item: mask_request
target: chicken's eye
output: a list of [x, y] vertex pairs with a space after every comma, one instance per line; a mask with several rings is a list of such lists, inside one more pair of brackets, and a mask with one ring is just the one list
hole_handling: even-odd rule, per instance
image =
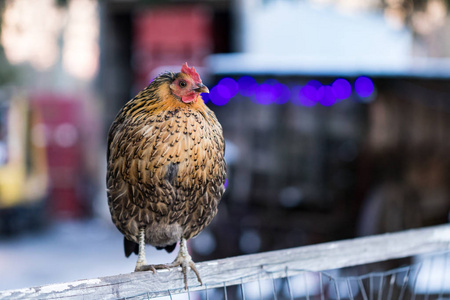
[[179, 86], [183, 88], [187, 86], [185, 85], [187, 85], [185, 81], [180, 81], [179, 84]]

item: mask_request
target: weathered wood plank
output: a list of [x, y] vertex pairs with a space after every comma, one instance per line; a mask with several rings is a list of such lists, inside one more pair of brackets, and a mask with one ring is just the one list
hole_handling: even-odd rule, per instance
[[[446, 250], [450, 250], [450, 224], [432, 227], [341, 241], [249, 255], [198, 263], [196, 265], [202, 276], [204, 287], [199, 285], [192, 271], [189, 275], [190, 291], [205, 289], [205, 285], [210, 288], [223, 286], [224, 282], [228, 285], [250, 282], [260, 279], [286, 277], [286, 269], [292, 275], [300, 270], [319, 271], [370, 263], [420, 254]], [[142, 295], [149, 298], [168, 295], [168, 289], [173, 294], [184, 291], [181, 270], [160, 270], [156, 275], [151, 272], [139, 272], [51, 285], [16, 290], [0, 291], [0, 298], [13, 299], [59, 299], [63, 298], [82, 299], [118, 299]]]

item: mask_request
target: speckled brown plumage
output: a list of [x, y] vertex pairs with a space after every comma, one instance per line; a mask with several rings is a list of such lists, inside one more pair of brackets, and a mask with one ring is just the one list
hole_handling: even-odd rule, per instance
[[186, 74], [169, 72], [159, 76], [145, 89], [126, 104], [118, 114], [109, 131], [107, 161], [107, 186], [108, 202], [113, 222], [128, 241], [139, 242], [139, 229], [145, 228], [145, 243], [158, 247], [166, 247], [174, 244], [182, 238], [189, 239], [195, 236], [212, 221], [217, 212], [217, 208], [224, 191], [224, 184], [226, 177], [226, 166], [224, 158], [224, 142], [221, 126], [213, 112], [200, 100], [186, 104], [171, 92], [170, 83]]

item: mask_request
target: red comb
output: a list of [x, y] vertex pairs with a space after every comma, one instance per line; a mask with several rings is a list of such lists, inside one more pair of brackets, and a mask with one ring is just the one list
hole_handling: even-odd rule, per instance
[[198, 83], [202, 82], [199, 75], [195, 69], [194, 67], [190, 68], [189, 69], [188, 65], [186, 61], [185, 64], [182, 65], [181, 72], [191, 76], [194, 81], [194, 82]]

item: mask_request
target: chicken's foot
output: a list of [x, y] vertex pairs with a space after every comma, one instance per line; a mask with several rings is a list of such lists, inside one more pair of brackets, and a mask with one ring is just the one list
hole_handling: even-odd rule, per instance
[[185, 290], [187, 290], [187, 271], [189, 266], [193, 270], [196, 275], [199, 282], [202, 286], [202, 281], [199, 273], [191, 257], [188, 252], [187, 247], [186, 239], [182, 238], [180, 244], [180, 249], [178, 254], [176, 258], [172, 263], [166, 264], [150, 265], [146, 265], [136, 266], [136, 271], [145, 271], [152, 270], [155, 274], [157, 269], [169, 269], [181, 266], [184, 278]]
[[188, 252], [186, 239], [182, 238], [180, 244], [180, 249], [177, 257], [171, 265], [173, 267], [181, 266], [182, 270], [184, 276], [185, 290], [187, 290], [187, 272], [189, 266], [192, 270], [193, 270], [196, 275], [200, 285], [202, 285], [202, 281], [199, 273], [191, 257]]

